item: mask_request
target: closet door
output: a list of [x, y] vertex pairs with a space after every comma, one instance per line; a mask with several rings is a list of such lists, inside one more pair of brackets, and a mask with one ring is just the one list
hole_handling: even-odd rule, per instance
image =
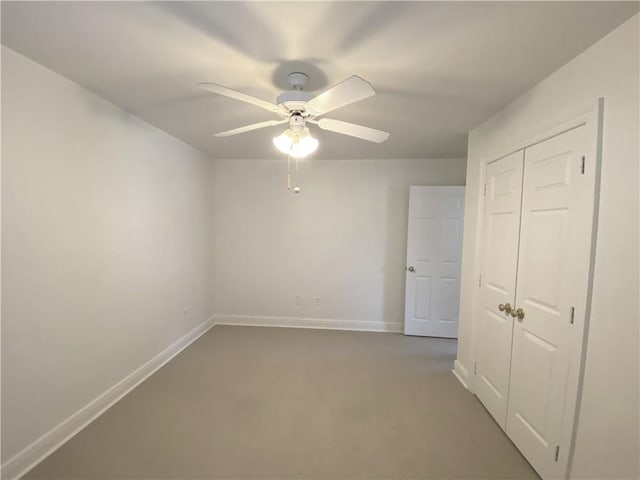
[[588, 285], [594, 201], [594, 168], [585, 169], [580, 149], [585, 149], [587, 127], [582, 126], [526, 149], [525, 154], [521, 229], [517, 281], [515, 321], [513, 339], [507, 426], [507, 434], [543, 478], [564, 477], [565, 471], [559, 471], [558, 455], [567, 456], [567, 445], [560, 453], [560, 435], [563, 422], [573, 422], [573, 418], [563, 418], [571, 346], [582, 340], [575, 338], [575, 322], [584, 318]]
[[515, 300], [516, 278], [520, 221], [523, 166], [523, 152], [522, 150], [487, 165], [485, 192], [485, 208], [483, 224], [483, 261], [479, 307], [480, 331], [477, 345], [476, 382], [475, 393], [503, 429], [506, 421], [512, 344], [513, 319], [508, 313]]

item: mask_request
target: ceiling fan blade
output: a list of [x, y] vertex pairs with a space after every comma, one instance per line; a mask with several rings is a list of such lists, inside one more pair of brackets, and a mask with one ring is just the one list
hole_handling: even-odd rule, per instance
[[376, 93], [370, 83], [358, 76], [354, 75], [345, 80], [315, 97], [308, 102], [306, 108], [315, 116], [322, 115], [344, 106], [369, 97]]
[[210, 82], [200, 82], [198, 87], [209, 92], [225, 96], [254, 105], [275, 113], [279, 113], [280, 111], [279, 107], [272, 103], [266, 101], [220, 85]]
[[311, 123], [315, 123], [322, 129], [348, 135], [366, 140], [377, 143], [382, 143], [391, 135], [387, 132], [347, 122], [325, 118], [324, 118], [317, 121], [311, 121]]
[[226, 137], [238, 134], [243, 133], [262, 128], [283, 124], [288, 122], [288, 118], [284, 120], [274, 120], [266, 121], [245, 126], [217, 133], [213, 136], [220, 137]]

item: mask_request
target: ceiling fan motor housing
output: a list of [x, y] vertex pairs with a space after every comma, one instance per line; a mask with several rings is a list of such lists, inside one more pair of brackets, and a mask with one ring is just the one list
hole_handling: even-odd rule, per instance
[[305, 73], [299, 72], [294, 72], [287, 75], [288, 82], [292, 90], [284, 92], [277, 97], [276, 104], [284, 106], [288, 112], [300, 112], [304, 114], [306, 107], [306, 103], [313, 98], [312, 94], [303, 91], [304, 86], [308, 83], [309, 78]]
[[313, 98], [313, 94], [299, 90], [293, 90], [284, 92], [278, 96], [276, 100], [276, 104], [284, 106], [288, 111], [293, 112], [295, 111], [304, 112], [306, 108], [306, 103]]

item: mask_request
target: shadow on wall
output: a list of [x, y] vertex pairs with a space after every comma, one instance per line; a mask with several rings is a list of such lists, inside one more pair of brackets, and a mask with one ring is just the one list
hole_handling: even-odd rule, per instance
[[[405, 272], [408, 212], [409, 198], [409, 186], [391, 186], [387, 188], [386, 217], [386, 234], [383, 276], [384, 280], [383, 293], [383, 317], [385, 322], [399, 322], [402, 326], [404, 322]], [[398, 243], [402, 244], [402, 248], [397, 248]], [[403, 213], [398, 215], [398, 211]]]

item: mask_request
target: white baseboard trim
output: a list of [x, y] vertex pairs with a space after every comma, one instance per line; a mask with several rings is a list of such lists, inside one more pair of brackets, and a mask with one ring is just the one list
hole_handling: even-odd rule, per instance
[[454, 362], [454, 368], [452, 371], [453, 373], [464, 387], [469, 390], [468, 382], [469, 376], [468, 372], [466, 368], [462, 366], [463, 365], [456, 360]]
[[17, 479], [24, 475], [104, 412], [110, 407], [145, 380], [212, 327], [216, 324], [213, 317], [199, 325], [147, 362], [58, 425], [1, 465], [1, 479]]
[[389, 322], [389, 323], [369, 321], [308, 318], [284, 317], [256, 316], [225, 314], [214, 314], [215, 325], [258, 326], [285, 327], [337, 330], [366, 331], [369, 332], [386, 332], [399, 333], [403, 332], [403, 324], [400, 322]]

